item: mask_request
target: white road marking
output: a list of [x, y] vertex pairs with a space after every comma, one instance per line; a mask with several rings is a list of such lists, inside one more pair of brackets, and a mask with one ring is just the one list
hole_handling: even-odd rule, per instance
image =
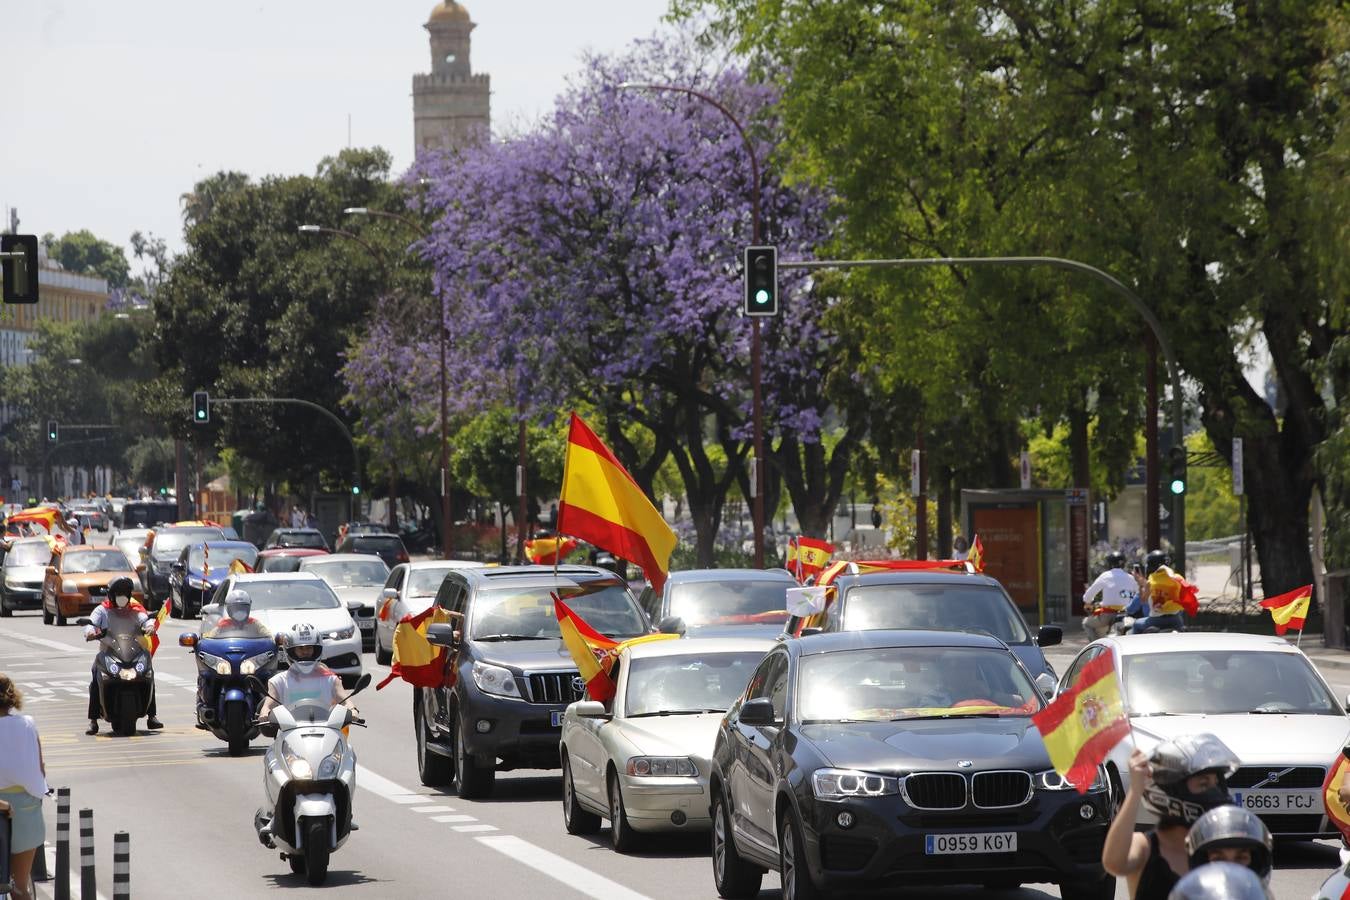
[[474, 817], [465, 815], [439, 815], [432, 817], [432, 821], [440, 823], [463, 823], [476, 821]]
[[63, 652], [83, 655], [87, 652], [85, 648], [72, 646], [68, 644], [15, 632], [9, 632], [4, 636], [17, 640], [49, 649], [53, 649]]
[[450, 813], [455, 811], [452, 807], [440, 805], [420, 805], [409, 807], [413, 810], [420, 813]]
[[468, 824], [466, 825], [456, 825], [452, 826], [453, 830], [463, 833], [482, 832], [497, 831], [498, 827], [486, 824]]
[[363, 766], [357, 765], [357, 785], [395, 803], [408, 804], [407, 797], [420, 796], [388, 779], [373, 772]]
[[590, 869], [575, 863], [512, 835], [495, 835], [476, 838], [478, 842], [493, 849], [558, 881], [572, 889], [592, 897], [608, 900], [646, 900], [645, 896], [600, 875]]

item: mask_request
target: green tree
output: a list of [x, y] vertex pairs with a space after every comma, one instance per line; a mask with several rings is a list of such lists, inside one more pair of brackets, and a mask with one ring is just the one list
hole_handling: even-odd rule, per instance
[[73, 232], [68, 232], [59, 238], [50, 233], [43, 235], [42, 242], [46, 245], [49, 256], [71, 272], [93, 275], [106, 279], [110, 288], [125, 288], [129, 281], [130, 267], [123, 248], [97, 237], [86, 229]]

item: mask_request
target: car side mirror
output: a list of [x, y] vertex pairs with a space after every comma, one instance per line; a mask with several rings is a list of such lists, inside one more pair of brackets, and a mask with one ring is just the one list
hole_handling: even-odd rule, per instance
[[1040, 627], [1037, 638], [1037, 644], [1042, 647], [1046, 647], [1060, 645], [1063, 639], [1063, 632], [1061, 626], [1055, 625], [1045, 625]]
[[740, 723], [751, 726], [770, 726], [776, 724], [775, 715], [772, 702], [769, 698], [756, 698], [747, 701], [742, 705], [738, 716]]
[[672, 634], [685, 635], [687, 630], [685, 622], [681, 617], [671, 615], [663, 618], [657, 625], [658, 632], [664, 634]]
[[178, 642], [180, 646], [192, 648], [196, 646], [199, 638], [198, 633], [188, 632], [179, 635]]
[[382, 599], [388, 601], [398, 599], [399, 591], [393, 588], [385, 588], [381, 593]]
[[429, 643], [450, 648], [456, 647], [459, 642], [458, 632], [451, 623], [435, 623], [428, 626], [426, 636]]
[[611, 715], [605, 707], [603, 703], [598, 701], [578, 701], [572, 707], [576, 716], [581, 718], [596, 719], [610, 719]]
[[1047, 701], [1052, 700], [1055, 696], [1057, 692], [1057, 685], [1055, 679], [1047, 673], [1043, 672], [1035, 677], [1035, 685], [1042, 695]]
[[1350, 694], [1346, 694], [1345, 707], [1348, 713], [1350, 711]]
[[176, 572], [181, 572], [185, 570], [185, 564], [181, 561], [174, 561], [171, 565], [171, 569]]

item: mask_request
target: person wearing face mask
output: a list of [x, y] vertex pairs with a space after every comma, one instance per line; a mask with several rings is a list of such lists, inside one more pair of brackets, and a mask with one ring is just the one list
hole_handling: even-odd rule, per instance
[[[141, 605], [133, 600], [134, 587], [130, 578], [124, 576], [116, 579], [109, 585], [108, 599], [95, 608], [85, 629], [85, 641], [97, 641], [118, 619], [120, 624], [137, 626], [147, 635], [155, 631], [155, 621]], [[89, 693], [88, 716], [91, 722], [85, 734], [94, 735], [99, 731], [98, 721], [101, 714], [98, 671], [93, 669]], [[157, 717], [156, 700], [152, 691], [148, 708], [147, 728], [154, 730], [160, 729], [164, 726]]]
[[230, 591], [224, 602], [225, 612], [209, 629], [204, 630], [202, 638], [221, 638], [232, 637], [248, 639], [267, 638], [271, 636], [269, 629], [250, 615], [252, 602], [249, 594], [245, 590], [237, 588]]
[[[1130, 785], [1107, 834], [1102, 853], [1103, 868], [1111, 875], [1126, 878], [1132, 900], [1166, 900], [1174, 886], [1190, 870], [1190, 855], [1186, 842], [1189, 829], [1208, 811], [1231, 803], [1226, 781], [1239, 766], [1238, 757], [1213, 734], [1185, 735], [1159, 744], [1147, 755], [1136, 749], [1129, 760]], [[1151, 832], [1134, 831], [1141, 803], [1157, 816], [1157, 825]]]
[[319, 702], [331, 707], [343, 702], [352, 709], [353, 716], [359, 711], [348, 702], [348, 693], [343, 688], [340, 678], [320, 662], [322, 647], [318, 631], [310, 623], [302, 623], [295, 626], [285, 642], [290, 665], [288, 669], [273, 676], [268, 682], [266, 699], [259, 713], [259, 720], [265, 720], [275, 705], [287, 706], [304, 701]]

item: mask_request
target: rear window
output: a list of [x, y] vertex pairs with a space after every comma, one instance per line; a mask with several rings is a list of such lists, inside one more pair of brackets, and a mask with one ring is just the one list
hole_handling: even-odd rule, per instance
[[260, 559], [256, 570], [260, 572], [278, 573], [298, 572], [303, 557], [287, 556], [274, 556]]
[[152, 555], [160, 558], [177, 555], [190, 544], [207, 540], [225, 538], [220, 528], [198, 528], [159, 532], [155, 536], [152, 548]]
[[177, 503], [127, 503], [123, 509], [123, 529], [140, 528], [149, 528], [159, 524], [170, 523], [178, 520]]
[[373, 550], [384, 549], [400, 549], [402, 545], [401, 541], [397, 536], [389, 535], [360, 535], [353, 538], [353, 546], [359, 549], [369, 549]]
[[906, 629], [911, 628], [982, 631], [1010, 644], [1029, 643], [1030, 636], [1020, 615], [999, 588], [985, 585], [933, 584], [874, 584], [854, 586], [846, 595], [840, 630]]
[[275, 543], [279, 546], [288, 547], [314, 549], [326, 549], [326, 543], [320, 533], [314, 532], [285, 531], [279, 534]]

